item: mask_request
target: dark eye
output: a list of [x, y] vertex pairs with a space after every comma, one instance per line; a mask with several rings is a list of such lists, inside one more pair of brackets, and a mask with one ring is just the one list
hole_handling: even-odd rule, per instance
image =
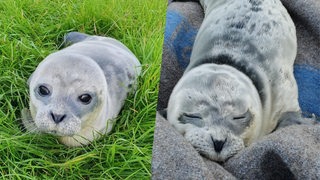
[[82, 103], [86, 105], [89, 104], [90, 104], [90, 103], [92, 99], [91, 95], [87, 94], [82, 94], [84, 95], [80, 95], [78, 98]]
[[42, 85], [40, 85], [38, 89], [38, 92], [40, 96], [46, 96], [50, 95], [51, 92], [50, 91], [46, 86]]

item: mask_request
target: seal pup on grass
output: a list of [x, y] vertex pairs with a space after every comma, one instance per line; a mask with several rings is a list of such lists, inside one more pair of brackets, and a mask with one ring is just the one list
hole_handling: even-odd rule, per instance
[[49, 55], [41, 62], [28, 80], [30, 95], [30, 110], [24, 109], [22, 113], [23, 119], [23, 123], [27, 130], [34, 132], [50, 133], [59, 137], [59, 141], [68, 146], [79, 146], [88, 144], [102, 135], [111, 132], [115, 120], [124, 104], [128, 94], [135, 85], [141, 70], [141, 65], [136, 57], [125, 45], [113, 38], [97, 36], [92, 36], [76, 32], [71, 32], [65, 36], [65, 44], [70, 46]]
[[270, 133], [281, 124], [290, 124], [290, 121], [299, 123], [303, 122], [300, 111], [297, 86], [293, 73], [293, 66], [297, 51], [297, 42], [295, 26], [287, 11], [279, 0], [199, 0], [205, 12], [205, 17], [196, 37], [189, 64], [183, 75], [174, 88], [168, 103], [167, 114], [167, 119], [201, 154], [214, 161], [225, 161], [237, 153], [245, 147], [258, 140], [265, 135]]

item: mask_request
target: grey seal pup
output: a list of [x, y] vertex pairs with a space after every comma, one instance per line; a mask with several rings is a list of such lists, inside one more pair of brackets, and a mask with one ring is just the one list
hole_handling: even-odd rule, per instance
[[110, 132], [129, 92], [135, 85], [141, 70], [141, 65], [136, 57], [125, 45], [113, 38], [97, 36], [91, 36], [76, 32], [71, 32], [65, 36], [65, 44], [71, 45], [48, 56], [41, 62], [28, 80], [30, 95], [30, 110], [24, 109], [22, 113], [24, 126], [31, 132], [40, 132], [53, 134], [58, 136], [60, 142], [68, 146], [79, 146], [88, 144], [102, 135]]
[[297, 85], [293, 73], [293, 66], [297, 51], [297, 42], [295, 26], [287, 11], [279, 0], [199, 0], [204, 10], [205, 16], [195, 40], [189, 64], [183, 75], [174, 88], [168, 103], [167, 114], [167, 119], [201, 154], [214, 161], [225, 161], [237, 153], [245, 147], [258, 140], [265, 135], [270, 133], [285, 119], [284, 124], [291, 124], [287, 121], [302, 121], [298, 99]]

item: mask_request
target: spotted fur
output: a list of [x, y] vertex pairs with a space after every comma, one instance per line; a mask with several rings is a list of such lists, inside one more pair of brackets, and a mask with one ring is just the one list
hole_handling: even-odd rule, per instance
[[239, 151], [274, 130], [283, 113], [299, 112], [297, 86], [293, 74], [293, 64], [296, 56], [297, 46], [295, 27], [288, 13], [279, 0], [199, 0], [205, 11], [205, 17], [196, 37], [189, 64], [184, 74], [175, 87], [169, 99], [167, 116], [170, 123], [202, 154], [215, 161], [225, 161]]

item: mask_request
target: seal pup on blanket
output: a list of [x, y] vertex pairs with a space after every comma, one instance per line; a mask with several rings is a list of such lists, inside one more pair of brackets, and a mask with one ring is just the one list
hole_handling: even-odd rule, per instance
[[130, 90], [134, 87], [141, 70], [141, 65], [136, 57], [125, 45], [113, 38], [97, 36], [92, 36], [76, 32], [71, 32], [65, 36], [65, 44], [69, 44], [70, 46], [49, 55], [41, 62], [28, 80], [30, 95], [30, 110], [24, 109], [22, 113], [23, 119], [23, 123], [27, 130], [34, 132], [40, 132], [53, 134], [58, 136], [60, 142], [68, 146], [79, 146], [88, 144], [102, 135], [111, 131], [115, 120], [119, 113]]
[[199, 0], [204, 9], [205, 17], [196, 37], [189, 64], [183, 75], [174, 88], [168, 103], [167, 114], [168, 121], [203, 155], [215, 161], [224, 161], [231, 157], [245, 147], [256, 141], [265, 135], [271, 133], [285, 118], [287, 125], [288, 119], [301, 119], [297, 86], [293, 73], [293, 66], [297, 51], [297, 42], [295, 26], [289, 14], [279, 0]]

